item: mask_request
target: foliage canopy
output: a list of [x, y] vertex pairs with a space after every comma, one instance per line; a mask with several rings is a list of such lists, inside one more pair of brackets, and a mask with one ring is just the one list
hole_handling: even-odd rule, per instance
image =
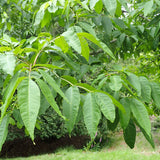
[[[44, 113], [46, 109], [50, 106], [57, 112], [57, 114], [65, 119], [69, 134], [71, 134], [74, 126], [79, 119], [83, 118], [89, 134], [92, 140], [94, 140], [98, 124], [103, 115], [108, 121], [108, 126], [111, 130], [115, 128], [119, 121], [124, 131], [124, 139], [129, 146], [133, 149], [135, 143], [136, 131], [135, 125], [139, 126], [144, 135], [151, 145], [154, 147], [153, 140], [151, 134], [151, 126], [149, 118], [149, 114], [150, 108], [148, 107], [150, 103], [160, 109], [160, 87], [159, 83], [149, 81], [147, 77], [143, 76], [139, 76], [116, 63], [121, 59], [134, 58], [151, 53], [158, 58], [159, 56], [160, 2], [159, 0], [141, 0], [137, 1], [127, 0], [51, 0], [47, 1], [35, 0], [5, 0], [0, 2], [0, 75], [0, 102], [1, 106], [0, 131], [0, 149], [5, 141], [8, 130], [8, 126], [14, 120], [15, 124], [20, 124], [25, 126], [26, 131], [34, 141], [34, 128], [38, 122], [37, 119], [39, 115]], [[18, 115], [13, 114], [14, 110], [19, 110]]]

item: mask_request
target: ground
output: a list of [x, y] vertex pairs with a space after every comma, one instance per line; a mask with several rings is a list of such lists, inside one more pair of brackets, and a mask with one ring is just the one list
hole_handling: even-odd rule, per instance
[[38, 155], [48, 153], [52, 153], [59, 148], [60, 148], [68, 146], [73, 146], [78, 149], [83, 148], [87, 141], [88, 141], [88, 137], [86, 136], [78, 136], [69, 138], [67, 135], [66, 137], [65, 137], [58, 139], [52, 138], [45, 140], [35, 139], [35, 143], [34, 145], [30, 138], [18, 139], [17, 139], [13, 141], [9, 141], [4, 144], [2, 149], [0, 157], [27, 157], [33, 155]]

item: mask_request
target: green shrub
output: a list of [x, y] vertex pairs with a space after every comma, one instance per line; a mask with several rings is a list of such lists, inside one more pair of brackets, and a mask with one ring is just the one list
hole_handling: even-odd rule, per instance
[[[44, 114], [43, 114], [39, 117], [38, 122], [36, 126], [35, 133], [35, 137], [39, 137], [41, 139], [47, 139], [53, 137], [58, 139], [67, 135], [68, 133], [66, 127], [65, 129], [65, 124], [63, 119], [59, 116], [58, 115], [51, 107], [49, 107]], [[9, 132], [7, 138], [7, 140], [13, 140], [19, 138], [23, 138], [28, 136], [27, 133], [26, 131], [24, 135], [24, 126], [22, 129], [18, 129], [17, 126], [13, 125], [9, 125]], [[72, 132], [71, 136], [77, 136], [84, 135], [88, 135], [88, 134], [83, 121], [79, 121], [75, 126]]]

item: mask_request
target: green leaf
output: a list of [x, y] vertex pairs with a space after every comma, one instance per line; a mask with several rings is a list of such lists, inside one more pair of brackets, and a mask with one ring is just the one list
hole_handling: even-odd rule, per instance
[[156, 4], [160, 6], [160, 0], [155, 0], [155, 2], [158, 3]]
[[116, 114], [115, 119], [113, 123], [109, 121], [107, 121], [107, 125], [109, 130], [114, 131], [116, 129], [120, 119], [119, 118], [118, 109], [116, 107]]
[[83, 89], [89, 92], [97, 90], [95, 88], [85, 83], [77, 83], [76, 86], [78, 86], [78, 87]]
[[23, 69], [27, 69], [25, 68], [30, 67], [25, 63], [21, 63], [17, 65], [16, 66], [14, 72], [15, 73], [16, 73], [21, 70]]
[[32, 66], [32, 68], [37, 67], [42, 67], [50, 69], [65, 69], [51, 64], [36, 64]]
[[4, 72], [8, 74], [13, 75], [13, 71], [14, 71], [16, 65], [16, 61], [15, 57], [12, 53], [8, 52], [4, 54], [0, 54], [0, 67]]
[[41, 94], [40, 103], [40, 107], [38, 115], [44, 114], [47, 109], [48, 109], [50, 105], [43, 94]]
[[149, 136], [148, 135], [142, 127], [138, 124], [138, 125], [140, 128], [140, 129], [148, 142], [150, 143], [153, 148], [155, 148], [155, 146], [154, 141], [152, 136], [153, 135]]
[[141, 85], [139, 79], [135, 74], [127, 72], [128, 77], [127, 77], [129, 82], [133, 85], [137, 92], [137, 95], [140, 96], [141, 96]]
[[130, 107], [131, 111], [133, 114], [133, 115], [139, 124], [145, 131], [150, 138], [151, 136], [151, 125], [148, 113], [143, 103], [138, 100], [134, 98], [133, 98], [131, 99], [130, 100]]
[[68, 51], [69, 47], [64, 37], [62, 36], [60, 36], [56, 38], [55, 41], [55, 45], [61, 48], [61, 50], [65, 53]]
[[132, 94], [130, 95], [135, 95], [133, 91], [132, 92], [132, 88], [131, 90], [129, 86], [130, 86], [134, 88], [135, 87], [131, 85], [133, 84], [130, 84], [128, 80], [122, 77], [122, 83], [125, 88]]
[[73, 59], [65, 54], [61, 53], [58, 54], [63, 57], [65, 59], [65, 63], [72, 69], [78, 72], [80, 72], [80, 65], [72, 60]]
[[0, 88], [4, 87], [3, 86], [3, 79], [4, 78], [0, 77]]
[[125, 33], [122, 33], [119, 38], [120, 44], [121, 45], [122, 45], [125, 39], [126, 35]]
[[108, 77], [106, 77], [102, 79], [98, 84], [98, 90], [102, 88], [104, 84], [106, 84]]
[[103, 0], [103, 3], [105, 7], [112, 16], [114, 16], [116, 11], [117, 5], [117, 0]]
[[[150, 34], [153, 39], [155, 37], [156, 27], [152, 27], [150, 31]], [[159, 31], [159, 26], [158, 29]]]
[[111, 50], [109, 48], [105, 43], [101, 42], [100, 41], [101, 48], [110, 56], [114, 59], [115, 59], [115, 57]]
[[62, 80], [72, 85], [75, 85], [77, 82], [77, 80], [75, 79], [76, 78], [71, 76], [65, 75], [63, 77], [62, 75]]
[[151, 87], [149, 81], [147, 80], [148, 79], [142, 76], [139, 77], [139, 78], [141, 86], [141, 95], [144, 101], [145, 102], [149, 103], [151, 100]]
[[138, 27], [142, 34], [144, 31], [144, 26], [142, 25], [138, 25]]
[[81, 44], [81, 54], [88, 62], [89, 60], [89, 52], [90, 52], [88, 44], [84, 37], [80, 36], [78, 36]]
[[103, 8], [103, 4], [102, 0], [99, 0], [96, 4], [94, 8], [97, 13], [100, 14]]
[[3, 39], [5, 42], [12, 43], [11, 38], [11, 37], [6, 34], [3, 34]]
[[105, 74], [103, 73], [99, 75], [98, 74], [97, 78], [94, 79], [91, 85], [92, 85], [92, 86], [100, 80], [105, 78]]
[[127, 129], [126, 128], [128, 125], [130, 118], [131, 114], [130, 116], [131, 112], [130, 107], [130, 102], [128, 98], [124, 98], [120, 100], [120, 102], [123, 106], [125, 110], [125, 113], [124, 113], [120, 110], [119, 109], [120, 121], [121, 125], [123, 129]]
[[34, 26], [38, 26], [40, 24], [44, 17], [45, 11], [48, 7], [49, 6], [49, 2], [46, 2], [42, 4], [40, 8], [36, 14]]
[[9, 118], [10, 118], [9, 115], [6, 115], [3, 119], [0, 125], [0, 152], [1, 150], [3, 145], [7, 137], [8, 132]]
[[41, 21], [41, 28], [43, 28], [48, 24], [49, 24], [51, 20], [52, 20], [51, 15], [48, 11], [46, 11], [42, 20]]
[[50, 7], [49, 5], [48, 10], [50, 13], [54, 13], [58, 10], [57, 1], [57, 0], [54, 0], [50, 1]]
[[85, 30], [91, 34], [95, 37], [96, 37], [96, 35], [95, 31], [91, 25], [85, 22], [79, 22], [78, 24]]
[[105, 117], [113, 123], [115, 119], [115, 107], [110, 97], [105, 94], [97, 92], [95, 92], [95, 96], [97, 104], [99, 105], [101, 110]]
[[122, 112], [125, 112], [125, 110], [122, 104], [118, 101], [111, 95], [108, 93], [101, 90], [94, 90], [97, 92], [103, 93], [110, 97], [112, 100], [113, 104], [119, 108]]
[[94, 8], [96, 4], [99, 0], [90, 0], [89, 5], [90, 3], [90, 9], [93, 10], [93, 8]]
[[48, 102], [51, 106], [61, 117], [65, 119], [65, 118], [62, 114], [57, 104], [56, 103], [51, 91], [48, 85], [42, 80], [37, 78], [36, 81], [38, 84], [43, 94]]
[[29, 78], [23, 80], [18, 88], [18, 102], [22, 119], [26, 128], [29, 133], [32, 140], [34, 139], [34, 130], [37, 119], [38, 113], [39, 113], [40, 103], [40, 92], [39, 88], [35, 82]]
[[128, 1], [124, 0], [119, 0], [120, 3], [122, 3], [120, 4], [124, 6], [127, 12], [130, 12], [127, 4], [128, 4]]
[[146, 2], [144, 6], [144, 11], [143, 9], [144, 15], [145, 17], [152, 12], [153, 2], [153, 0], [149, 0], [151, 1]]
[[122, 81], [120, 76], [114, 75], [115, 76], [111, 76], [110, 79], [109, 87], [113, 90], [115, 91], [119, 91], [120, 90], [122, 86], [122, 82], [120, 81]]
[[40, 9], [37, 13], [35, 19], [35, 21], [34, 26], [38, 26], [41, 22], [43, 19], [45, 12], [43, 9]]
[[102, 25], [106, 34], [110, 36], [111, 36], [112, 32], [112, 28], [113, 28], [112, 22], [108, 16], [103, 16], [102, 19]]
[[132, 120], [131, 119], [127, 127], [124, 131], [123, 133], [124, 139], [127, 145], [132, 149], [134, 148], [136, 137], [136, 128]]
[[11, 51], [13, 49], [10, 47], [0, 47], [0, 52]]
[[65, 39], [69, 45], [70, 46], [77, 52], [80, 54], [81, 52], [81, 44], [79, 39], [74, 29], [75, 28], [69, 28], [67, 31], [62, 34], [62, 37], [63, 35]]
[[[113, 23], [114, 21], [115, 25], [117, 25], [119, 29], [124, 29], [126, 28], [126, 26], [122, 19], [114, 18], [113, 19]], [[121, 28], [119, 28], [119, 27], [120, 27]]]
[[7, 76], [5, 80], [4, 84], [3, 88], [4, 86], [3, 98], [3, 102], [7, 101], [5, 100], [9, 98], [6, 97], [8, 96], [12, 93], [9, 92], [13, 90], [13, 86], [15, 86], [16, 82], [17, 81], [19, 76], [20, 76], [20, 72], [18, 72], [12, 77], [12, 79], [10, 75]]
[[64, 116], [67, 118], [67, 122], [66, 120], [65, 123], [67, 129], [70, 135], [74, 127], [76, 120], [79, 108], [80, 102], [80, 95], [78, 87], [74, 86], [72, 86], [66, 90], [65, 95], [69, 101], [70, 102], [68, 102], [64, 100], [63, 101], [62, 105], [63, 111]]
[[17, 122], [18, 123], [23, 126], [24, 126], [24, 124], [22, 118], [20, 114], [20, 110], [18, 109], [14, 109], [13, 112], [13, 116], [14, 118]]
[[50, 33], [46, 32], [41, 32], [39, 33], [37, 38], [45, 38], [43, 37], [48, 38], [44, 40], [49, 41], [52, 39], [52, 35]]
[[60, 88], [57, 84], [55, 80], [46, 72], [42, 70], [39, 70], [39, 71], [43, 77], [46, 82], [58, 93], [60, 94], [58, 95], [61, 95], [67, 102], [68, 100]]
[[126, 49], [130, 50], [132, 46], [131, 45], [131, 38], [127, 36], [125, 40], [126, 46], [125, 44]]
[[155, 82], [151, 82], [150, 85], [151, 83], [151, 95], [153, 99], [154, 102], [159, 109], [160, 107], [160, 84]]
[[91, 139], [94, 139], [97, 131], [97, 127], [99, 123], [99, 121], [101, 117], [101, 115], [99, 107], [96, 102], [95, 94], [93, 93], [88, 93], [85, 97], [85, 101], [83, 106], [83, 110], [84, 120], [86, 126], [89, 134], [91, 137]]
[[112, 52], [108, 47], [108, 46], [92, 35], [88, 33], [82, 32], [84, 33], [77, 33], [78, 36], [82, 36], [86, 38], [101, 48], [109, 55], [114, 59], [115, 59], [115, 57]]
[[12, 100], [14, 94], [18, 86], [21, 82], [21, 81], [25, 79], [27, 77], [19, 77], [19, 73], [18, 73], [14, 75], [5, 91], [4, 94], [3, 98], [4, 102], [4, 103], [1, 108], [1, 119], [3, 118], [7, 110], [7, 109], [9, 106]]
[[122, 6], [121, 3], [117, 0], [117, 4], [116, 13], [115, 13], [117, 17], [120, 17], [122, 14], [122, 8], [121, 10]]

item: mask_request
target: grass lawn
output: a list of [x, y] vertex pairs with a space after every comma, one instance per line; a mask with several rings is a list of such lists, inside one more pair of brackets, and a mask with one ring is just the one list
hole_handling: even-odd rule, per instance
[[145, 139], [142, 134], [143, 133], [137, 133], [137, 136], [135, 148], [131, 150], [125, 143], [123, 139], [123, 135], [120, 133], [114, 134], [109, 143], [99, 151], [92, 151], [76, 150], [71, 147], [66, 148], [57, 150], [55, 153], [36, 156], [32, 156], [27, 158], [9, 158], [4, 160], [8, 160], [56, 160], [160, 160], [160, 152], [159, 154], [160, 148], [160, 131], [157, 131], [153, 133], [154, 141], [155, 141], [156, 149], [153, 149]]
[[132, 150], [127, 149], [123, 150], [116, 150], [110, 151], [104, 150], [92, 152], [86, 151], [88, 152], [86, 152], [82, 150], [81, 150], [65, 149], [57, 151], [55, 154], [47, 154], [39, 156], [34, 156], [26, 158], [19, 158], [7, 159], [10, 160], [48, 160], [159, 160], [160, 158], [160, 156], [158, 152], [139, 152]]

